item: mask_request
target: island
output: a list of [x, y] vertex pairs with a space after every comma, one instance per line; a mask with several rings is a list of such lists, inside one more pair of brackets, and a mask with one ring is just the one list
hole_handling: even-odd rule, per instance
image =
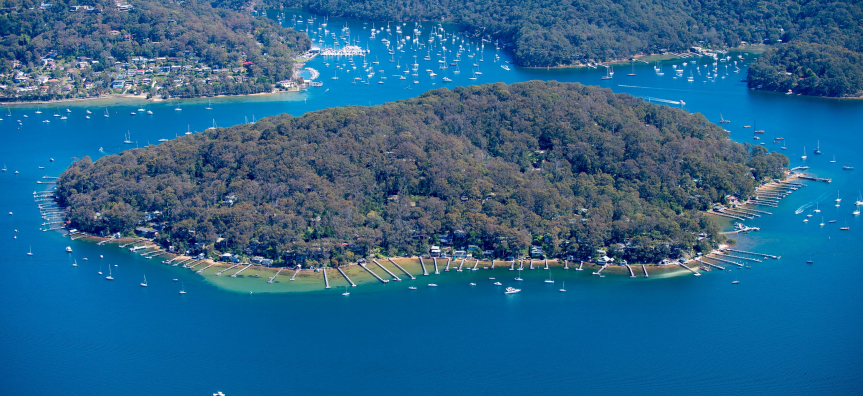
[[342, 107], [312, 112], [299, 117], [284, 115], [266, 118], [254, 123], [210, 130], [145, 148], [129, 150], [93, 161], [86, 157], [74, 163], [57, 179], [56, 200], [65, 210], [68, 227], [103, 237], [145, 236], [170, 253], [217, 258], [226, 254], [234, 260], [267, 259], [270, 266], [337, 267], [365, 258], [441, 254], [508, 260], [526, 256], [588, 261], [607, 256], [637, 263], [657, 263], [709, 252], [725, 240], [716, 223], [703, 214], [716, 204], [749, 197], [761, 180], [783, 179], [789, 159], [758, 146], [745, 146], [728, 139], [728, 133], [704, 117], [599, 88], [572, 83], [531, 82], [506, 85], [501, 83], [430, 91], [416, 98], [372, 107]]
[[263, 93], [294, 89], [303, 82], [294, 75], [293, 60], [311, 46], [307, 35], [280, 26], [268, 18], [211, 6], [209, 2], [136, 0], [128, 1], [87, 1], [61, 0], [52, 2], [22, 1], [0, 10], [0, 57], [0, 102], [11, 102], [69, 100], [113, 96], [131, 96], [162, 99]]
[[792, 3], [775, 0], [752, 2], [654, 2], [641, 0], [621, 2], [607, 0], [569, 1], [529, 1], [516, 3], [498, 0], [465, 1], [421, 0], [407, 3], [376, 0], [264, 0], [256, 6], [270, 8], [297, 7], [322, 15], [335, 15], [377, 21], [433, 20], [455, 24], [466, 33], [512, 49], [516, 65], [526, 67], [566, 67], [628, 60], [643, 55], [674, 53], [715, 53], [737, 47], [766, 46], [766, 57], [752, 68], [748, 81], [750, 88], [793, 92], [809, 95], [844, 97], [861, 95], [863, 90], [859, 59], [863, 50], [863, 31], [859, 28], [863, 15], [863, 6], [858, 2], [843, 1], [831, 2], [820, 0]]

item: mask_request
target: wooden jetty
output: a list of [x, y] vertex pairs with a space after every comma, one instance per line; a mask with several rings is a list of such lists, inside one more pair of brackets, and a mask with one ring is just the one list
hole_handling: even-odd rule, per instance
[[274, 275], [268, 279], [268, 283], [274, 283], [274, 281], [278, 275], [279, 275], [282, 270], [284, 270], [284, 266], [277, 271], [275, 275]]
[[746, 254], [764, 257], [765, 258], [778, 259], [781, 257], [779, 256], [772, 255], [760, 253], [755, 252], [751, 252], [733, 249], [727, 248], [723, 250], [729, 251]]
[[464, 270], [462, 270], [464, 263], [466, 260], [467, 259], [462, 259], [458, 267], [457, 272], [461, 272]]
[[200, 274], [206, 270], [216, 264], [214, 263], [212, 263], [208, 265], [200, 270], [196, 271], [196, 273]]
[[634, 272], [630, 265], [629, 264], [625, 264], [630, 273], [630, 278], [635, 278]]
[[325, 284], [325, 289], [329, 289], [330, 287], [327, 274], [326, 267], [323, 267], [322, 270], [324, 276]]
[[568, 265], [568, 261], [564, 259], [564, 265], [565, 263], [564, 269], [567, 270], [569, 269]]
[[434, 266], [436, 275], [439, 274], [439, 270], [437, 262], [437, 258], [433, 258]]
[[717, 257], [713, 257], [708, 255], [709, 256], [704, 256], [705, 259], [709, 259], [718, 261], [723, 262], [729, 264], [735, 265], [742, 268], [745, 265]]
[[390, 263], [391, 262], [398, 268], [407, 275], [410, 279], [414, 280], [417, 278], [411, 274], [403, 268], [396, 262], [390, 258], [389, 259]]
[[575, 270], [580, 271], [584, 270], [583, 269], [583, 266], [584, 262], [582, 261], [580, 261], [580, 263], [577, 269]]
[[217, 276], [219, 276], [223, 273], [235, 268], [239, 266], [239, 264], [236, 264], [224, 269], [217, 272], [216, 273]]
[[598, 271], [594, 272], [593, 271], [593, 275], [600, 275], [603, 270], [609, 265], [605, 264], [601, 266], [601, 267]]
[[358, 264], [376, 278], [382, 283], [388, 283], [389, 281], [390, 280], [385, 280], [383, 279], [375, 273], [369, 268], [367, 266], [365, 263]]
[[762, 262], [762, 260], [760, 260], [752, 258], [743, 257], [739, 256], [735, 256], [728, 253], [724, 253], [725, 256], [737, 259], [746, 260], [757, 262]]
[[423, 258], [421, 257], [419, 258], [421, 265], [421, 266], [423, 273], [424, 276], [428, 276], [429, 275], [424, 264]]
[[529, 268], [530, 270], [534, 270], [534, 266], [533, 259], [530, 259], [530, 263]]
[[200, 260], [197, 262], [193, 264], [195, 265], [191, 265], [186, 268], [193, 269], [198, 266], [206, 262], [204, 260]]
[[496, 260], [492, 259], [491, 269], [494, 269], [495, 265], [495, 261]]
[[301, 265], [297, 265], [295, 273], [294, 273], [290, 279], [290, 281], [294, 281], [296, 276], [297, 276], [301, 269]]
[[813, 176], [805, 175], [798, 175], [797, 178], [804, 180], [809, 180], [819, 182], [831, 183], [833, 179], [829, 178], [822, 178]]
[[192, 264], [198, 265], [201, 260], [195, 260], [190, 262], [189, 262], [183, 265], [183, 268], [190, 268]]
[[474, 271], [476, 271], [478, 266], [479, 261], [478, 258], [475, 262], [475, 263], [471, 270]]
[[549, 270], [548, 260], [546, 258], [544, 261], [544, 268], [545, 270]]
[[[340, 267], [336, 267], [336, 268], [343, 277], [350, 283], [352, 287], [356, 287], [356, 285], [346, 274]], [[275, 278], [274, 276], [273, 279]]]
[[515, 269], [515, 261], [514, 259], [511, 263], [510, 271], [514, 271]]
[[518, 269], [519, 271], [524, 270], [523, 264], [523, 260], [519, 260], [519, 267]]
[[701, 264], [708, 265], [708, 266], [716, 268], [720, 270], [725, 271], [725, 268], [721, 266], [709, 263], [704, 261], [700, 258], [698, 260]]
[[248, 264], [248, 265], [242, 268], [238, 271], [230, 276], [230, 277], [235, 278], [241, 273], [247, 269], [252, 266], [252, 264]]
[[643, 271], [646, 278], [649, 277], [648, 271], [646, 269], [646, 265], [642, 264], [641, 266], [642, 266]]
[[396, 281], [401, 281], [401, 279], [393, 273], [387, 269], [376, 260], [374, 258], [372, 261], [387, 273]]
[[694, 276], [701, 276], [701, 274], [695, 270], [687, 266], [683, 263], [679, 263], [678, 261], [678, 265], [692, 272]]
[[449, 270], [449, 269], [451, 262], [451, 258], [447, 258], [446, 269], [445, 267], [445, 272], [448, 272]]

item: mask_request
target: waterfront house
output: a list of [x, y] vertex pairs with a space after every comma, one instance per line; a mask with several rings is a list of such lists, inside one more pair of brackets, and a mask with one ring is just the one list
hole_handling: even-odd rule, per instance
[[135, 234], [144, 237], [148, 238], [152, 238], [158, 236], [158, 231], [152, 228], [146, 227], [139, 227], [135, 229]]

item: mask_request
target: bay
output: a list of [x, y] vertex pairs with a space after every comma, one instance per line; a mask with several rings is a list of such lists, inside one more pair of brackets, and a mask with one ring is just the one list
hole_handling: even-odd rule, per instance
[[[419, 67], [418, 84], [394, 76], [413, 61], [412, 50], [389, 55], [381, 39], [369, 40], [372, 23], [329, 17], [327, 29], [340, 35], [347, 26], [351, 36], [378, 58], [385, 84], [350, 84], [360, 74], [344, 59], [317, 58], [306, 65], [320, 71], [323, 85], [300, 93], [214, 99], [209, 107], [206, 99], [151, 103], [123, 100], [13, 106], [2, 112], [0, 160], [9, 170], [0, 174], [0, 251], [6, 253], [0, 285], [0, 393], [10, 395], [68, 394], [79, 395], [207, 394], [220, 390], [230, 395], [337, 393], [426, 393], [443, 394], [508, 393], [643, 393], [648, 394], [861, 393], [858, 379], [863, 365], [861, 272], [859, 255], [861, 220], [850, 213], [863, 182], [859, 170], [841, 170], [846, 162], [859, 167], [863, 155], [859, 144], [862, 101], [813, 98], [749, 90], [742, 81], [753, 54], [730, 53], [741, 65], [740, 73], [726, 72], [722, 62], [716, 81], [706, 81], [708, 58], [688, 59], [683, 76], [675, 79], [672, 66], [683, 67], [680, 59], [661, 61], [663, 76], [657, 74], [652, 63], [617, 64], [613, 80], [602, 80], [605, 69], [522, 69], [507, 63], [512, 55], [485, 42], [477, 80], [470, 80], [464, 52], [459, 75], [439, 73], [437, 59]], [[189, 271], [143, 259], [115, 247], [70, 240], [56, 232], [44, 232], [31, 192], [48, 188], [41, 176], [56, 176], [76, 158], [100, 156], [136, 146], [122, 143], [127, 132], [139, 147], [213, 126], [227, 126], [286, 112], [296, 116], [332, 106], [365, 106], [414, 97], [430, 89], [477, 83], [528, 81], [534, 79], [582, 82], [654, 100], [685, 101], [685, 108], [718, 123], [720, 110], [735, 141], [764, 145], [789, 156], [792, 166], [810, 165], [812, 173], [834, 180], [830, 184], [811, 182], [782, 201], [770, 215], [746, 222], [762, 231], [735, 237], [741, 249], [782, 255], [745, 269], [660, 279], [611, 276], [600, 278], [572, 271], [556, 271], [555, 280], [566, 282], [566, 294], [542, 282], [546, 271], [525, 271], [521, 294], [505, 296], [489, 280], [490, 275], [511, 284], [513, 273], [504, 269], [418, 277], [416, 291], [407, 291], [408, 283], [363, 284], [344, 297], [339, 289], [280, 294], [227, 292]], [[816, 201], [830, 225], [802, 221]], [[438, 24], [426, 23], [419, 27], [425, 40]], [[755, 141], [750, 127], [757, 121], [763, 139]], [[96, 274], [110, 265], [115, 282]], [[784, 137], [787, 150], [772, 142], [773, 135]], [[317, 17], [310, 26], [315, 32], [324, 19]], [[308, 21], [311, 15], [284, 11]], [[837, 191], [843, 199], [839, 207], [833, 206]], [[438, 73], [435, 79], [423, 73], [426, 68]], [[401, 27], [413, 36], [413, 23]], [[138, 286], [146, 273], [149, 287]], [[811, 152], [820, 141], [821, 156]], [[421, 287], [433, 280], [439, 288]], [[332, 46], [331, 35], [321, 45]], [[850, 231], [838, 231], [847, 221]], [[443, 74], [454, 80], [444, 85]]]

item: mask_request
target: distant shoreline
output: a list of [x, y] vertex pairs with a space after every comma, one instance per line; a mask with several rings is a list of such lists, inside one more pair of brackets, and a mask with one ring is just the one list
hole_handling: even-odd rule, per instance
[[58, 100], [36, 101], [0, 102], [0, 105], [12, 107], [16, 106], [39, 105], [46, 105], [104, 100], [127, 100], [131, 102], [148, 102], [155, 103], [172, 101], [195, 100], [213, 98], [248, 97], [294, 93], [301, 92], [298, 90], [289, 90], [285, 91], [278, 90], [271, 92], [266, 92], [249, 94], [205, 96], [181, 98], [175, 97], [166, 99], [158, 98], [148, 98], [144, 95], [105, 95], [96, 97], [84, 98], [56, 99]]

